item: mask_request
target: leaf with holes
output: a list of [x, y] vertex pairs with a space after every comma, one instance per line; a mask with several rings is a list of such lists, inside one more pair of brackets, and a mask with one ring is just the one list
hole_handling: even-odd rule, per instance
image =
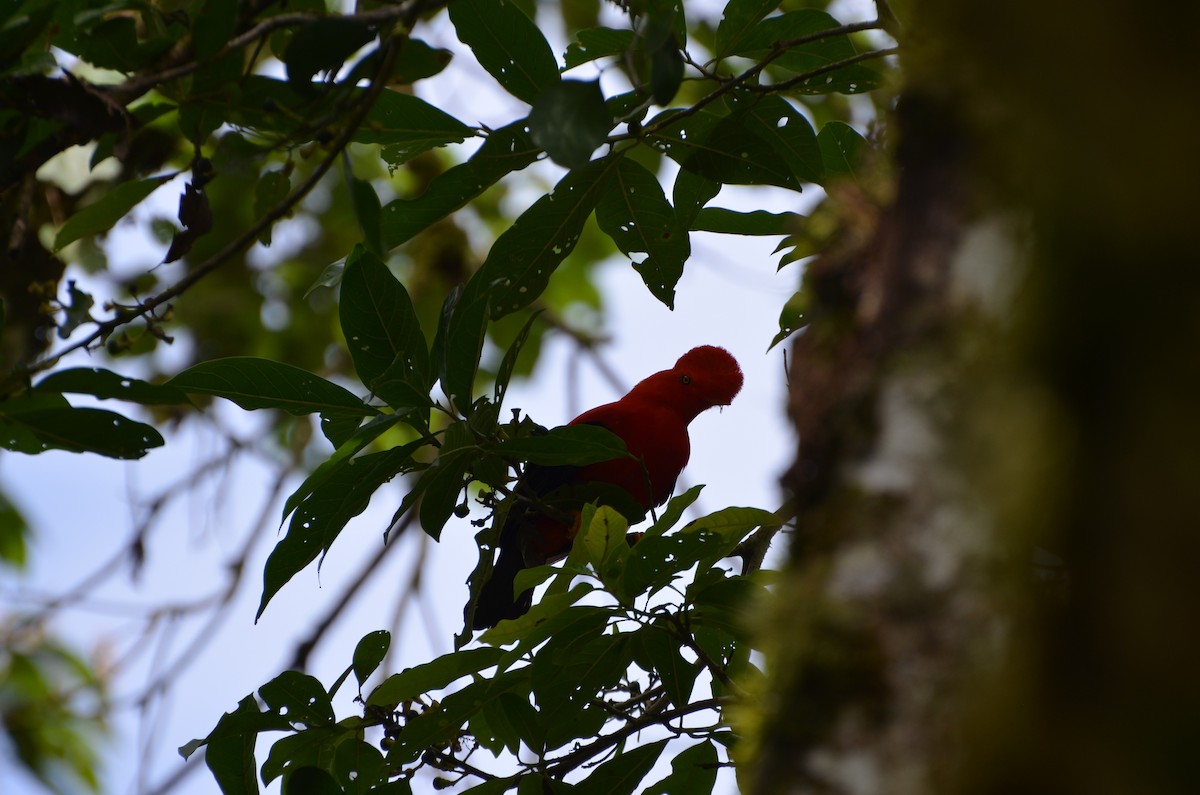
[[87, 394], [100, 399], [117, 399], [147, 405], [170, 405], [188, 403], [188, 398], [182, 390], [165, 385], [151, 383], [100, 368], [79, 367], [58, 371], [41, 380], [34, 388], [39, 391], [64, 393]]
[[[617, 163], [611, 188], [603, 193], [596, 207], [596, 220], [601, 229], [612, 238], [617, 247], [634, 261], [634, 266], [652, 293], [669, 308], [673, 308], [675, 286], [682, 274], [685, 261], [690, 254], [690, 242], [687, 231], [668, 202], [656, 177], [645, 167], [633, 161], [623, 158]], [[645, 256], [640, 262], [636, 258], [638, 254]]]
[[548, 195], [541, 197], [516, 220], [494, 243], [485, 261], [466, 285], [463, 301], [472, 301], [486, 294], [490, 297], [491, 318], [497, 319], [527, 306], [539, 297], [544, 290], [552, 273], [571, 252], [578, 241], [585, 222], [609, 186], [617, 165], [622, 158], [612, 155], [594, 161], [565, 175]]
[[564, 68], [568, 70], [588, 62], [604, 57], [614, 57], [622, 55], [633, 46], [635, 39], [634, 31], [627, 29], [616, 29], [600, 27], [578, 30], [575, 42], [570, 43], [564, 55]]
[[830, 121], [823, 126], [818, 138], [828, 182], [837, 179], [857, 179], [857, 170], [865, 153], [869, 150], [869, 144], [853, 127], [842, 122]]
[[491, 132], [477, 151], [464, 163], [454, 166], [436, 177], [419, 197], [396, 199], [384, 207], [382, 225], [385, 242], [390, 249], [411, 239], [418, 233], [466, 204], [509, 173], [523, 169], [535, 161], [541, 150], [532, 140], [526, 130], [526, 120], [522, 119]]
[[647, 136], [653, 146], [690, 171], [723, 184], [768, 184], [799, 191], [801, 186], [788, 163], [778, 156], [772, 147], [747, 128], [741, 114], [725, 116], [703, 111], [685, 117], [676, 111], [664, 111], [646, 126], [654, 131]]
[[408, 293], [380, 259], [362, 246], [356, 246], [347, 259], [340, 290], [339, 312], [343, 333], [360, 379], [376, 395], [394, 408], [424, 407], [430, 405], [428, 392], [432, 382], [427, 344]]
[[303, 369], [272, 360], [254, 357], [230, 357], [201, 363], [187, 369], [167, 381], [166, 385], [188, 393], [207, 394], [227, 399], [248, 410], [268, 408], [282, 410], [297, 416], [317, 412], [330, 416], [366, 416], [380, 413], [376, 409], [365, 404], [351, 392]]
[[779, 157], [790, 166], [793, 173], [799, 180], [809, 182], [821, 182], [825, 172], [821, 151], [816, 134], [806, 118], [795, 108], [780, 96], [768, 96], [759, 98], [737, 97], [733, 105], [734, 112], [742, 115], [746, 128], [768, 144]]
[[417, 467], [407, 446], [367, 455], [351, 460], [332, 475], [297, 506], [287, 533], [270, 554], [264, 569], [263, 591], [256, 617], [260, 617], [271, 599], [292, 577], [329, 549], [348, 521], [365, 510], [372, 496], [381, 485], [401, 473], [412, 471]]
[[50, 449], [59, 449], [74, 452], [91, 452], [117, 459], [138, 459], [150, 450], [165, 443], [161, 435], [153, 427], [127, 418], [119, 414], [101, 409], [72, 407], [58, 394], [40, 395], [29, 394], [0, 402], [0, 448], [36, 455]]
[[449, 5], [449, 14], [459, 39], [470, 48], [479, 62], [510, 94], [530, 104], [545, 90], [559, 81], [559, 70], [553, 51], [538, 27], [517, 4], [500, 0], [453, 0]]
[[593, 151], [603, 143], [616, 122], [609, 113], [598, 81], [564, 80], [546, 89], [534, 101], [528, 119], [531, 137], [558, 164], [568, 168], [577, 168], [589, 162]]

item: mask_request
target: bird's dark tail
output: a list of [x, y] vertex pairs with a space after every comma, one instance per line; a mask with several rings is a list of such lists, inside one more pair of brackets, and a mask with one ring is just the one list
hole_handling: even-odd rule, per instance
[[516, 544], [502, 544], [499, 557], [488, 580], [482, 586], [476, 605], [471, 628], [478, 630], [494, 627], [500, 620], [516, 618], [525, 614], [530, 609], [532, 601], [532, 590], [527, 590], [515, 598], [513, 594], [516, 574], [525, 567], [520, 550]]

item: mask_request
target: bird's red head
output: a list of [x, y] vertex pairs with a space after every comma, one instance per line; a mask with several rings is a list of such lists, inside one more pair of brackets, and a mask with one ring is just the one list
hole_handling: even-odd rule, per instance
[[729, 405], [743, 386], [743, 374], [737, 362], [729, 352], [719, 347], [706, 345], [694, 348], [683, 355], [672, 369], [678, 374], [686, 389], [705, 404], [705, 408]]
[[713, 346], [702, 346], [693, 349], [682, 356], [672, 368], [655, 373], [638, 384], [621, 402], [629, 401], [634, 404], [644, 401], [675, 410], [686, 424], [704, 411], [715, 406], [729, 405], [740, 390], [743, 382], [742, 372], [735, 359], [724, 349]]

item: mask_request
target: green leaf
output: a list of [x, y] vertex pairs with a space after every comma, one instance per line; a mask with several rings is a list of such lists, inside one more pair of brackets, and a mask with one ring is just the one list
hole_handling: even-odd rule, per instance
[[864, 154], [869, 148], [869, 143], [850, 125], [837, 121], [830, 121], [823, 126], [818, 138], [826, 176], [826, 184], [832, 181], [845, 178], [857, 180], [857, 170]]
[[491, 132], [478, 150], [467, 162], [450, 168], [432, 181], [420, 197], [413, 199], [398, 199], [388, 204], [383, 211], [382, 227], [386, 245], [390, 248], [406, 242], [433, 223], [458, 209], [509, 173], [522, 169], [535, 161], [541, 150], [531, 139], [525, 129], [527, 122], [523, 119]]
[[678, 44], [673, 37], [667, 37], [650, 53], [650, 78], [651, 94], [655, 103], [661, 106], [669, 105], [676, 95], [682, 83], [685, 61]]
[[588, 562], [604, 582], [615, 579], [630, 550], [626, 537], [629, 529], [629, 522], [615, 509], [609, 506], [596, 507], [589, 505], [583, 509], [581, 520], [583, 543], [588, 553]]
[[702, 208], [697, 214], [692, 226], [692, 230], [730, 234], [762, 236], [785, 235], [794, 232], [805, 216], [792, 212], [776, 213], [761, 211], [740, 212], [722, 208]]
[[[290, 774], [286, 779], [280, 795], [344, 795], [344, 791], [330, 772], [322, 768], [311, 765], [304, 765], [300, 766], [292, 765]], [[342, 743], [338, 748], [351, 743]]]
[[363, 235], [363, 244], [370, 253], [382, 259], [386, 252], [382, 236], [381, 221], [382, 211], [380, 201], [374, 188], [369, 182], [355, 178], [350, 170], [348, 158], [346, 164], [346, 174], [353, 209]]
[[[355, 455], [404, 418], [402, 414], [387, 414], [375, 418], [353, 432], [349, 439], [342, 443], [328, 459], [315, 468], [295, 491], [285, 501], [281, 522], [285, 521], [296, 507], [343, 468], [349, 465]], [[428, 443], [422, 438], [401, 448], [411, 454]]]
[[502, 442], [495, 449], [497, 453], [533, 463], [550, 466], [581, 466], [611, 459], [628, 457], [629, 454], [623, 441], [609, 430], [596, 425], [581, 424], [557, 427], [544, 434], [509, 439]]
[[697, 519], [678, 532], [662, 535], [650, 532], [631, 548], [631, 552], [621, 572], [619, 581], [613, 585], [613, 592], [627, 599], [644, 592], [653, 593], [701, 561], [715, 561], [728, 555], [751, 530], [773, 520], [770, 512], [759, 509], [731, 507]]
[[416, 466], [407, 447], [401, 447], [352, 459], [334, 473], [297, 506], [286, 535], [274, 548], [265, 564], [263, 592], [256, 617], [260, 617], [271, 599], [291, 578], [329, 548], [347, 522], [365, 510], [372, 496], [381, 485], [400, 473], [412, 471]]
[[[794, 41], [823, 31], [840, 27], [840, 23], [825, 12], [812, 9], [801, 9], [765, 19], [739, 39], [726, 54], [737, 54], [758, 60], [764, 57], [780, 43]], [[857, 51], [849, 37], [843, 34], [821, 38], [791, 47], [773, 62], [773, 66], [801, 74], [820, 69], [855, 56]], [[852, 64], [814, 77], [791, 89], [800, 93], [855, 93], [872, 90], [882, 83], [881, 75], [873, 70], [858, 64]]]
[[254, 696], [250, 695], [242, 700], [234, 712], [224, 714], [207, 738], [191, 742], [179, 749], [185, 760], [202, 745], [207, 745], [205, 761], [217, 782], [221, 792], [226, 795], [259, 793], [254, 751], [259, 732], [291, 730], [291, 723], [272, 711], [260, 711]]
[[611, 177], [621, 159], [618, 155], [593, 161], [566, 174], [549, 194], [539, 199], [516, 220], [495, 242], [485, 261], [466, 285], [464, 300], [472, 300], [488, 294], [493, 320], [527, 306], [539, 297], [546, 287], [552, 273], [571, 252], [578, 241], [585, 222], [609, 185]]
[[592, 152], [604, 142], [615, 122], [609, 113], [598, 81], [563, 80], [549, 87], [535, 98], [528, 119], [528, 124], [533, 141], [545, 150], [552, 160], [567, 168], [578, 168], [590, 160]]
[[422, 473], [420, 485], [422, 496], [419, 513], [422, 529], [435, 540], [440, 539], [440, 534], [459, 502], [459, 496], [463, 491], [467, 474], [478, 455], [478, 447], [466, 421], [459, 421], [449, 426], [446, 430], [442, 447], [436, 462]]
[[746, 128], [771, 146], [776, 155], [789, 165], [797, 180], [820, 183], [825, 173], [822, 155], [816, 134], [807, 119], [782, 97], [772, 95], [764, 97], [737, 97], [733, 105], [735, 113], [743, 114]]
[[464, 676], [478, 673], [497, 664], [504, 653], [502, 649], [491, 647], [479, 647], [443, 655], [430, 662], [406, 669], [389, 677], [374, 690], [367, 699], [367, 704], [373, 706], [389, 706], [411, 700], [434, 691], [443, 689]]
[[641, 784], [661, 754], [668, 741], [665, 739], [628, 750], [610, 759], [593, 770], [586, 779], [578, 784], [573, 791], [573, 795], [631, 795]]
[[261, 687], [258, 692], [269, 709], [284, 717], [292, 724], [301, 723], [307, 726], [316, 726], [332, 724], [336, 720], [329, 696], [321, 682], [310, 675], [297, 671], [285, 671]]
[[789, 164], [777, 155], [770, 145], [748, 129], [741, 115], [723, 116], [704, 111], [682, 117], [677, 110], [662, 113], [648, 124], [654, 131], [647, 137], [652, 145], [687, 169], [722, 184], [768, 184], [798, 191], [802, 188]]
[[515, 619], [501, 621], [494, 627], [485, 631], [480, 637], [482, 641], [494, 645], [504, 645], [524, 638], [538, 629], [540, 625], [549, 623], [594, 589], [592, 584], [582, 581], [565, 593], [549, 594], [532, 607], [525, 615]]
[[57, 333], [60, 339], [66, 339], [80, 326], [86, 323], [95, 322], [89, 313], [94, 303], [94, 299], [92, 295], [78, 288], [74, 280], [68, 280], [68, 287], [69, 302], [64, 307], [64, 317], [58, 324]]
[[55, 237], [54, 251], [58, 251], [69, 244], [86, 236], [95, 235], [109, 230], [132, 209], [155, 190], [174, 178], [174, 174], [125, 183], [105, 194], [102, 198], [78, 211], [66, 221]]
[[464, 414], [470, 413], [474, 397], [474, 384], [485, 338], [488, 320], [489, 299], [487, 295], [469, 298], [460, 298], [456, 289], [447, 298], [434, 349], [439, 360], [439, 375], [443, 392], [457, 410]]
[[599, 58], [621, 56], [634, 45], [635, 32], [628, 29], [615, 29], [603, 27], [597, 27], [578, 31], [574, 42], [570, 43], [564, 55], [564, 68], [568, 70]]
[[673, 187], [672, 200], [680, 225], [685, 229], [691, 229], [694, 221], [700, 210], [720, 192], [722, 184], [685, 169], [679, 169]]
[[714, 788], [719, 767], [716, 746], [710, 741], [705, 741], [689, 748], [678, 754], [671, 762], [672, 771], [668, 776], [652, 785], [642, 795], [692, 795], [696, 793], [710, 793]]
[[393, 70], [392, 83], [411, 84], [439, 73], [449, 64], [453, 57], [453, 53], [446, 49], [432, 47], [422, 40], [411, 37], [405, 37], [398, 42], [400, 48]]
[[[289, 178], [286, 172], [281, 169], [263, 171], [255, 186], [255, 194], [254, 209], [255, 217], [264, 217], [274, 208], [286, 199], [291, 187]], [[272, 243], [272, 227], [268, 226], [260, 236], [259, 241], [268, 246]]]
[[380, 413], [376, 409], [365, 404], [352, 393], [303, 369], [272, 360], [254, 357], [230, 357], [201, 363], [185, 370], [166, 382], [166, 386], [190, 393], [207, 394], [225, 398], [248, 410], [267, 408], [282, 410], [297, 416], [317, 412], [332, 416], [366, 416]]
[[90, 408], [75, 408], [68, 405], [46, 408], [32, 408], [42, 404], [34, 401], [33, 396], [23, 396], [0, 402], [0, 447], [29, 454], [37, 454], [49, 449], [59, 449], [75, 452], [89, 452], [120, 459], [141, 459], [150, 449], [164, 445], [163, 437], [153, 427], [109, 411]]
[[431, 382], [427, 344], [408, 293], [379, 258], [357, 245], [347, 260], [341, 283], [339, 312], [343, 333], [360, 379], [376, 395], [394, 408], [425, 407], [431, 404], [428, 393]]
[[[596, 220], [601, 229], [612, 238], [617, 247], [634, 261], [634, 267], [653, 294], [669, 308], [673, 308], [675, 287], [683, 272], [684, 263], [690, 254], [690, 242], [687, 230], [680, 223], [673, 209], [667, 201], [657, 178], [645, 167], [633, 161], [623, 158], [618, 161], [611, 188], [602, 194], [596, 208]], [[639, 254], [646, 255], [640, 262], [634, 258]]]
[[470, 48], [479, 62], [510, 94], [530, 104], [545, 90], [560, 80], [558, 66], [553, 52], [540, 30], [516, 3], [499, 0], [452, 0], [449, 5], [449, 13], [459, 39]]
[[381, 156], [392, 170], [425, 151], [452, 143], [460, 143], [475, 134], [475, 130], [418, 97], [396, 91], [384, 91], [371, 110], [361, 128], [356, 132], [353, 141], [360, 143], [382, 145]]
[[241, 78], [245, 55], [237, 49], [213, 61], [213, 57], [236, 35], [239, 16], [239, 0], [205, 0], [193, 9], [193, 40], [196, 59], [201, 62], [201, 66], [191, 80], [192, 93], [203, 94], [215, 91]]
[[491, 678], [480, 678], [459, 691], [447, 696], [436, 705], [407, 722], [388, 755], [388, 763], [394, 767], [414, 761], [429, 748], [441, 747], [446, 742], [457, 737], [462, 726], [474, 715], [482, 711], [492, 702], [498, 699], [503, 693], [528, 689], [529, 673], [528, 668], [504, 672]]
[[284, 776], [283, 795], [289, 795], [288, 784], [293, 774], [307, 767], [324, 767], [333, 756], [338, 745], [354, 736], [357, 730], [336, 725], [309, 728], [284, 737], [273, 744], [266, 760], [262, 765], [261, 776], [264, 784], [268, 785], [277, 778]]
[[340, 785], [337, 791], [339, 795], [384, 795], [392, 790], [385, 790], [379, 787], [387, 782], [389, 771], [382, 754], [373, 746], [360, 740], [349, 739], [338, 745], [334, 756], [333, 771]]
[[183, 391], [169, 386], [154, 384], [118, 374], [101, 368], [68, 368], [54, 373], [41, 380], [34, 388], [40, 391], [91, 395], [100, 399], [117, 399], [147, 405], [173, 405], [190, 402]]
[[0, 561], [17, 570], [24, 569], [26, 562], [27, 541], [31, 535], [30, 529], [23, 515], [4, 493], [0, 492]]
[[811, 311], [812, 298], [809, 290], [803, 288], [793, 294], [785, 304], [780, 314], [779, 323], [780, 329], [768, 347], [768, 351], [776, 345], [788, 338], [795, 332], [808, 324], [808, 316]]
[[297, 29], [293, 34], [283, 58], [290, 82], [308, 85], [317, 72], [336, 72], [348, 57], [352, 55], [375, 38], [375, 33], [370, 27], [356, 20], [335, 15], [317, 19]]
[[496, 374], [494, 382], [494, 404], [498, 407], [502, 406], [512, 376], [517, 364], [520, 352], [528, 338], [533, 326], [540, 313], [532, 312], [528, 319], [514, 338], [507, 351]]
[[699, 668], [687, 662], [681, 654], [679, 641], [666, 631], [647, 626], [637, 633], [644, 659], [658, 675], [661, 680], [667, 695], [676, 707], [682, 708], [688, 706]]
[[[198, 112], [213, 112], [222, 121], [262, 133], [287, 137], [298, 143], [326, 135], [343, 117], [341, 108], [330, 103], [331, 92], [303, 92], [287, 82], [258, 75], [249, 75], [239, 82], [239, 91], [233, 96], [192, 98], [188, 104]], [[393, 91], [384, 91], [373, 104], [363, 124], [355, 131], [352, 140], [357, 143], [383, 145], [383, 158], [394, 168], [414, 156], [435, 147], [462, 141], [475, 134], [475, 130], [414, 95]], [[348, 101], [360, 100], [363, 89], [356, 88], [338, 96]]]
[[352, 667], [360, 689], [383, 661], [390, 646], [391, 638], [391, 633], [385, 630], [377, 630], [362, 637], [356, 646], [352, 659]]
[[731, 0], [726, 5], [716, 33], [715, 55], [719, 59], [737, 51], [739, 44], [758, 24], [764, 17], [780, 5], [778, 0]]

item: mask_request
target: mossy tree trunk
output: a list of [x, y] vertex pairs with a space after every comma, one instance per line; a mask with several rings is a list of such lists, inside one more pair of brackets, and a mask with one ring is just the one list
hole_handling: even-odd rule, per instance
[[906, 28], [907, 81], [896, 116], [896, 190], [875, 214], [860, 214], [849, 244], [811, 264], [806, 279], [816, 304], [811, 325], [792, 347], [789, 410], [798, 433], [797, 458], [784, 480], [799, 510], [787, 571], [762, 629], [769, 681], [759, 711], [748, 718], [742, 782], [747, 792], [927, 793], [1200, 792], [1200, 620], [1200, 351], [1200, 277], [1195, 217], [1200, 103], [1195, 102], [1197, 10], [1171, 20], [1150, 7], [1093, 5], [1083, 15], [1025, 0], [982, 9], [945, 0], [917, 3]]

